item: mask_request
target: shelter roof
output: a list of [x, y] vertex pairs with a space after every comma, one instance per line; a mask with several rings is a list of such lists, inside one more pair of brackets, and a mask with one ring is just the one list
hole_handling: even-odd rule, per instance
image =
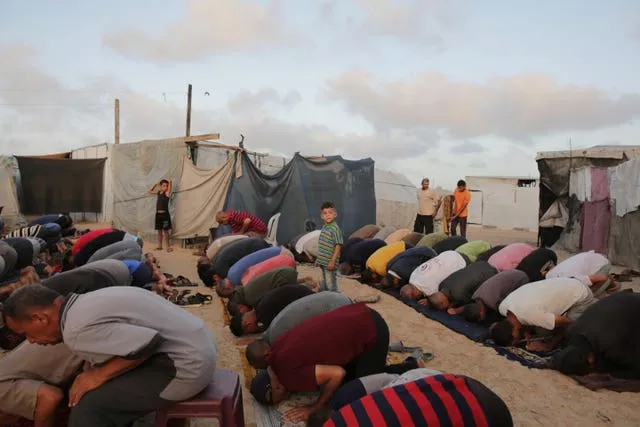
[[537, 152], [536, 161], [544, 159], [579, 158], [610, 159], [630, 159], [640, 155], [640, 145], [597, 145], [592, 147], [568, 150]]

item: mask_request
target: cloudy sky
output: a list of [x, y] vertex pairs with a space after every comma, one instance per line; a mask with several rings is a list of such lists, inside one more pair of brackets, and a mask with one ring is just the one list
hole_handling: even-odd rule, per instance
[[290, 155], [296, 151], [309, 155], [338, 153], [349, 158], [373, 157], [380, 167], [398, 171], [415, 181], [428, 175], [437, 186], [452, 187], [457, 179], [466, 175], [536, 175], [535, 152], [553, 150], [598, 144], [640, 144], [640, 1], [516, 0], [112, 0], [69, 0], [2, 1], [0, 12], [0, 153], [31, 154], [60, 151], [113, 140], [113, 98], [121, 101], [121, 142], [184, 135], [186, 84], [194, 84], [192, 133], [221, 132], [223, 143], [236, 144], [243, 132], [248, 149]]

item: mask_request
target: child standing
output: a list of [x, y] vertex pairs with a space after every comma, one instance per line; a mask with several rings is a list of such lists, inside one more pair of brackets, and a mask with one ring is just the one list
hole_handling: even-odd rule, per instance
[[[317, 262], [321, 269], [322, 273], [322, 284], [320, 290], [323, 291], [328, 290], [338, 292], [337, 281], [336, 265], [338, 261], [343, 243], [343, 238], [341, 230], [335, 220], [337, 216], [337, 212], [335, 206], [332, 202], [324, 202], [321, 206], [321, 218], [325, 222], [319, 237]], [[327, 282], [327, 274], [331, 282], [329, 288]]]
[[[155, 228], [157, 231], [158, 247], [156, 250], [163, 250], [163, 233], [166, 238], [167, 252], [171, 252], [172, 249], [170, 241], [170, 237], [172, 226], [171, 218], [169, 210], [169, 204], [172, 188], [172, 182], [168, 179], [162, 179], [149, 190], [149, 194], [157, 194], [155, 222]], [[155, 190], [159, 187], [159, 191]]]

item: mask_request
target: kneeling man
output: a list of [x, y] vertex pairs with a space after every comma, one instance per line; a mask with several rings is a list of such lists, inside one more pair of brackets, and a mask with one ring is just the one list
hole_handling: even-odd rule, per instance
[[217, 351], [213, 336], [201, 319], [160, 297], [139, 288], [125, 287], [110, 287], [83, 295], [71, 294], [65, 297], [41, 285], [29, 285], [14, 292], [4, 303], [3, 314], [7, 326], [17, 333], [24, 333], [30, 342], [43, 345], [63, 343], [75, 354], [92, 366], [76, 377], [69, 392], [70, 417], [69, 426], [124, 427], [145, 415], [173, 402], [189, 399], [204, 389], [210, 382], [215, 371]]

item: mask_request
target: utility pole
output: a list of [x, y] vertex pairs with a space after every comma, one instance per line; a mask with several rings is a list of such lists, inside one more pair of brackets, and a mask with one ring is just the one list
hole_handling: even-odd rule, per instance
[[114, 104], [114, 143], [119, 145], [120, 141], [120, 106], [119, 99], [115, 97]]
[[192, 93], [192, 85], [188, 83], [188, 91], [187, 106], [186, 127], [186, 137], [190, 136], [191, 124], [191, 115]]

